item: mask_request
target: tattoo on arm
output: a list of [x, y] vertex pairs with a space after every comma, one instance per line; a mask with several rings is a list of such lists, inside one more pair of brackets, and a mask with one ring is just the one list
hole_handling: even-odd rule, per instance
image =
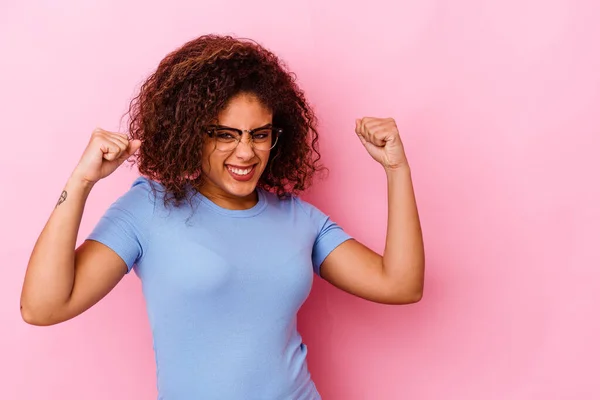
[[56, 205], [57, 208], [61, 204], [66, 201], [67, 197], [67, 192], [63, 190], [63, 191]]

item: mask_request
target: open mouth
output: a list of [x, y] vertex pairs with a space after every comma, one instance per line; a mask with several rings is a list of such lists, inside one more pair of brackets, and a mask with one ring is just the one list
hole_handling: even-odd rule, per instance
[[233, 178], [239, 181], [246, 181], [251, 179], [254, 174], [256, 168], [256, 164], [250, 166], [242, 167], [238, 166], [226, 165], [227, 170]]

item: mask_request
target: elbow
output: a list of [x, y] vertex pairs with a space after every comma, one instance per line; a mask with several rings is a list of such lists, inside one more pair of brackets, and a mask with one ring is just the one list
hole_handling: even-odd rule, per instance
[[39, 312], [37, 312], [30, 308], [21, 305], [20, 311], [22, 319], [26, 323], [30, 325], [37, 326], [48, 326], [53, 325], [57, 323], [50, 315]]
[[389, 303], [395, 305], [403, 305], [419, 303], [423, 298], [424, 286], [422, 281], [411, 286], [401, 285], [395, 288], [390, 295], [390, 299]]
[[37, 326], [41, 325], [39, 317], [37, 316], [30, 310], [22, 306], [21, 306], [20, 310], [21, 316], [23, 321], [28, 324]]
[[408, 267], [397, 268], [398, 271], [405, 271], [405, 272], [395, 276], [387, 276], [387, 303], [397, 305], [413, 304], [422, 301], [424, 290], [424, 262], [421, 261]]
[[392, 299], [391, 304], [398, 305], [402, 305], [413, 304], [417, 303], [422, 300], [423, 294], [423, 289], [419, 290], [415, 289], [407, 292], [403, 291], [398, 294]]
[[404, 304], [412, 304], [417, 303], [421, 301], [423, 296], [423, 287], [421, 286], [418, 290], [414, 290], [408, 297], [408, 302]]

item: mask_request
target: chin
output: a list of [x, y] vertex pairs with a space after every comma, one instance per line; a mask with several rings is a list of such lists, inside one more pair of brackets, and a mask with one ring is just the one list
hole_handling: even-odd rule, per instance
[[232, 196], [244, 198], [251, 196], [254, 192], [256, 190], [257, 184], [256, 182], [248, 182], [241, 185], [237, 183], [225, 185], [226, 191]]
[[237, 181], [230, 176], [227, 175], [222, 182], [224, 188], [230, 195], [238, 197], [243, 198], [250, 196], [254, 193], [258, 185], [258, 179], [251, 179], [253, 180], [243, 182]]

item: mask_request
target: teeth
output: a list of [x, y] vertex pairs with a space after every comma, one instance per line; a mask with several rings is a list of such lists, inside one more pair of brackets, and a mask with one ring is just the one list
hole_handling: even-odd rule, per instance
[[247, 175], [252, 169], [252, 167], [245, 169], [241, 169], [229, 167], [229, 169], [233, 172], [238, 175]]

